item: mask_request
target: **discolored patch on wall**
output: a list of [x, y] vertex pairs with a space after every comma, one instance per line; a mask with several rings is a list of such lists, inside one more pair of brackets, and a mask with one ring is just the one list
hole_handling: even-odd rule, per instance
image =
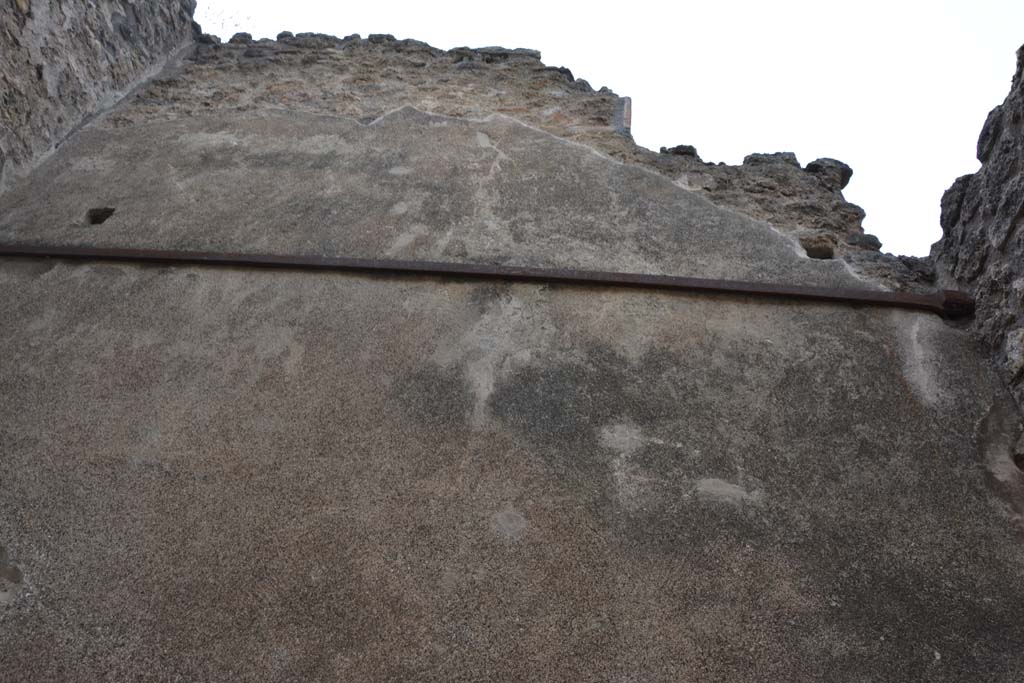
[[8, 605], [14, 602], [20, 594], [23, 580], [23, 575], [21, 570], [16, 563], [13, 563], [9, 558], [5, 547], [0, 544], [0, 607]]
[[537, 444], [554, 444], [565, 450], [575, 447], [589, 449], [594, 445], [593, 428], [609, 419], [616, 410], [616, 399], [626, 393], [620, 374], [605, 375], [596, 368], [594, 363], [554, 362], [523, 367], [499, 378], [489, 402], [492, 413]]
[[[857, 521], [847, 510], [811, 526], [796, 545], [803, 557], [806, 592], [821, 596], [826, 608], [821, 615], [828, 629], [848, 643], [858, 643], [857, 647], [836, 654], [832, 663], [837, 669], [869, 679], [881, 663], [887, 672], [886, 680], [913, 680], [923, 671], [943, 672], [942, 680], [970, 680], [978, 670], [1016, 670], [1018, 645], [1024, 638], [1024, 626], [1019, 617], [1024, 607], [1024, 599], [1019, 592], [1007, 592], [1003, 587], [1020, 578], [1003, 562], [1007, 549], [976, 543], [976, 539], [962, 538], [955, 548], [921, 534], [913, 545], [886, 543], [886, 535], [892, 533], [892, 518], [869, 505]], [[971, 571], [961, 559], [968, 555], [987, 568], [985, 572]], [[1013, 680], [996, 675], [992, 680]]]
[[406, 372], [396, 379], [391, 389], [394, 402], [401, 407], [403, 412], [421, 426], [436, 431], [440, 434], [465, 429], [473, 406], [473, 394], [460, 369], [456, 367], [443, 368], [434, 364], [425, 364], [420, 367]]
[[509, 541], [518, 541], [528, 529], [529, 523], [524, 515], [510, 506], [506, 506], [505, 508], [495, 513], [491, 517], [491, 528], [494, 533], [504, 540]]
[[619, 420], [651, 425], [685, 416], [667, 385], [674, 383], [673, 376], [648, 372], [662, 361], [653, 354], [643, 359], [637, 366], [603, 346], [583, 339], [575, 348], [563, 349], [557, 357], [550, 354], [536, 354], [529, 365], [509, 369], [496, 380], [488, 405], [494, 415], [525, 438], [534, 448], [534, 452], [556, 471], [562, 474], [600, 471], [600, 479], [610, 490], [613, 485], [608, 465], [614, 456], [606, 449], [600, 448], [601, 428]]
[[470, 301], [478, 312], [483, 315], [488, 313], [495, 309], [503, 298], [509, 298], [511, 288], [508, 282], [487, 282], [474, 285], [471, 291], [470, 297]]

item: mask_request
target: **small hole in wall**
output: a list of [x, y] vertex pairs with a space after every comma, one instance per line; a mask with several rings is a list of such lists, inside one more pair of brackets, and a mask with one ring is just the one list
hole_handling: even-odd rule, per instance
[[835, 249], [834, 244], [827, 240], [815, 237], [809, 238], [800, 238], [800, 244], [804, 249], [808, 257], [814, 259], [828, 260], [835, 258]]
[[1013, 454], [1013, 460], [1018, 469], [1024, 470], [1024, 450], [1019, 450]]
[[103, 223], [115, 213], [115, 208], [103, 207], [101, 208], [93, 208], [88, 210], [86, 216], [87, 222], [91, 225], [99, 225]]

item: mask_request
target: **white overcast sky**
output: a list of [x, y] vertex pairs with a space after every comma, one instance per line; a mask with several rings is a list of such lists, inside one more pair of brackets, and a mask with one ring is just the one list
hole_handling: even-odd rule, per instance
[[540, 49], [545, 64], [569, 67], [577, 77], [632, 98], [632, 131], [637, 143], [650, 148], [692, 143], [705, 161], [738, 163], [750, 152], [793, 151], [804, 165], [818, 157], [834, 157], [851, 165], [855, 174], [844, 195], [867, 210], [866, 230], [881, 237], [884, 252], [924, 255], [941, 233], [938, 221], [940, 196], [957, 176], [978, 170], [974, 146], [987, 112], [1005, 98], [1015, 66], [1015, 51], [1024, 41], [1024, 0], [851, 0], [844, 2], [789, 0], [723, 0], [609, 3], [509, 2], [319, 2], [312, 0], [199, 0], [196, 18], [205, 31], [226, 39], [239, 30], [270, 38], [282, 30], [323, 32], [337, 35], [381, 33], [421, 40], [440, 48], [494, 45]]

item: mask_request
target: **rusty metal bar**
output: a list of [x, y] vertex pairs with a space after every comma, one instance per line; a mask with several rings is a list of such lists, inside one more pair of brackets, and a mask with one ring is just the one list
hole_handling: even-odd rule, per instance
[[420, 275], [474, 279], [619, 287], [755, 296], [914, 309], [932, 312], [947, 318], [960, 318], [974, 313], [974, 302], [970, 297], [958, 291], [940, 290], [927, 294], [904, 293], [850, 288], [833, 288], [632, 273], [539, 268], [479, 264], [316, 256], [88, 247], [81, 246], [19, 245], [0, 244], [0, 256], [181, 265], [316, 270], [395, 275]]

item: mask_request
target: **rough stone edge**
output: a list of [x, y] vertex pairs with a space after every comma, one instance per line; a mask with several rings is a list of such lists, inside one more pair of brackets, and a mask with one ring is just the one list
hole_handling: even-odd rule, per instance
[[126, 88], [116, 91], [111, 91], [93, 111], [85, 113], [78, 123], [45, 150], [37, 155], [29, 162], [21, 165], [14, 171], [0, 176], [0, 194], [12, 189], [22, 180], [51, 157], [67, 141], [87, 125], [103, 116], [144, 88], [152, 80], [171, 74], [179, 68], [194, 46], [194, 41], [190, 40], [159, 62], [153, 64]]
[[[631, 100], [602, 87], [600, 93], [616, 97], [608, 132], [619, 141], [600, 146], [600, 153], [645, 168], [672, 179], [679, 186], [705, 196], [714, 204], [769, 224], [779, 232], [796, 240], [799, 250], [810, 256], [822, 244], [829, 258], [842, 262], [846, 270], [862, 281], [893, 289], [931, 289], [931, 282], [915, 271], [927, 271], [930, 264], [911, 257], [900, 257], [881, 253], [878, 239], [864, 233], [860, 222], [864, 211], [845, 201], [841, 193], [852, 172], [846, 165], [831, 159], [819, 159], [802, 168], [792, 153], [751, 154], [738, 166], [703, 162], [692, 148], [685, 149], [681, 146], [656, 152], [638, 145], [631, 136]], [[277, 43], [300, 49], [344, 49], [364, 43], [384, 48], [427, 53], [436, 58], [487, 63], [499, 61], [526, 61], [539, 63], [543, 70], [560, 73], [582, 97], [595, 92], [585, 80], [574, 78], [569, 68], [545, 66], [540, 62], [541, 54], [536, 50], [493, 47], [440, 49], [413, 39], [399, 40], [388, 34], [373, 34], [364, 39], [355, 34], [342, 38], [316, 33], [280, 33], [275, 41], [268, 38], [254, 40], [248, 33], [238, 33], [224, 44], [219, 37], [206, 34], [193, 21], [193, 37], [173, 55], [147, 70], [128, 88], [111, 94], [100, 108], [86, 116], [63, 137], [14, 176], [21, 178], [51, 155], [69, 136], [152, 80], [196, 43], [203, 48], [222, 46], [241, 50], [269, 47]], [[835, 214], [831, 201], [860, 213], [843, 228], [845, 234], [788, 215], [774, 215], [775, 207], [763, 207], [764, 199], [748, 194], [750, 179], [756, 180], [760, 175], [778, 173], [780, 169], [788, 173], [799, 188], [810, 192], [805, 199], [811, 203], [821, 201], [819, 215]], [[687, 185], [685, 179], [691, 171], [720, 176], [736, 186], [723, 197]]]
[[[1016, 50], [1016, 64], [1007, 96], [987, 114], [980, 130], [976, 146], [976, 156], [981, 165], [977, 171], [956, 178], [942, 196], [940, 222], [943, 236], [932, 245], [929, 258], [935, 267], [941, 287], [962, 288], [977, 299], [977, 310], [969, 328], [1016, 402], [1019, 411], [1024, 415], [1024, 299], [1020, 294], [1024, 289], [1024, 241], [1020, 228], [1024, 223], [1024, 178], [1019, 165], [1024, 161], [1024, 139], [1021, 134], [1024, 117], [1024, 44]], [[1024, 465], [1024, 437], [1015, 444], [1014, 460]], [[1012, 135], [1008, 128], [1015, 128], [1016, 136]]]
[[[740, 166], [702, 161], [691, 146], [664, 147], [658, 152], [635, 143], [630, 130], [631, 100], [605, 88], [596, 91], [583, 79], [575, 78], [567, 67], [543, 65], [539, 51], [496, 47], [439, 49], [414, 39], [398, 39], [384, 33], [361, 38], [357, 33], [341, 38], [324, 34], [280, 32], [275, 39], [265, 38], [254, 40], [250, 34], [238, 33], [225, 43], [217, 36], [203, 34], [196, 50], [231, 49], [243, 57], [261, 57], [273, 50], [349, 50], [368, 47], [384, 51], [417, 52], [435, 59], [472, 66], [482, 73], [493, 62], [531, 63], [536, 71], [550, 72], [567, 81], [571, 97], [613, 96], [606, 135], [584, 140], [569, 137], [600, 151], [602, 155], [655, 171], [685, 189], [705, 196], [716, 205], [772, 225], [779, 232], [796, 237], [799, 252], [809, 257], [843, 261], [845, 269], [863, 282], [899, 291], [932, 291], [935, 285], [930, 263], [913, 257], [882, 253], [880, 240], [862, 230], [863, 210], [847, 201], [841, 193], [853, 172], [846, 164], [829, 158], [816, 159], [803, 168], [792, 153], [750, 154]], [[688, 183], [688, 177], [696, 171], [699, 176], [718, 178], [724, 193]], [[761, 178], [784, 185], [778, 193], [761, 187]], [[520, 122], [537, 128], [536, 122], [515, 116]], [[543, 128], [558, 137], [567, 137], [561, 133]], [[806, 211], [806, 207], [816, 205], [818, 210]]]
[[[193, 1], [191, 13], [192, 19], [192, 34], [173, 49], [173, 50], [138, 74], [126, 87], [119, 89], [111, 89], [98, 99], [93, 110], [83, 112], [78, 121], [71, 123], [65, 132], [43, 150], [34, 155], [27, 161], [16, 165], [0, 152], [0, 195], [10, 190], [51, 156], [68, 139], [100, 115], [112, 109], [139, 90], [147, 83], [165, 72], [169, 67], [177, 65], [193, 49], [195, 45], [204, 35], [199, 24], [194, 21], [195, 4]], [[26, 3], [24, 11], [28, 11], [29, 7]]]

